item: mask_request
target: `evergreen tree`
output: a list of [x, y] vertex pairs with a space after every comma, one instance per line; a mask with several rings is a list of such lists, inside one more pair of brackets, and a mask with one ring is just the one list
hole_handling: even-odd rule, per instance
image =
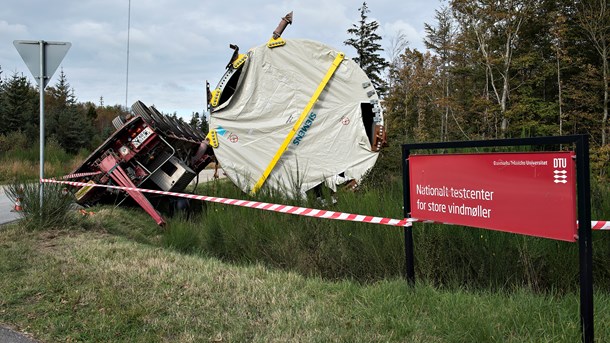
[[95, 121], [97, 118], [97, 111], [95, 106], [96, 105], [91, 102], [87, 102], [87, 103], [83, 105], [86, 106], [86, 110], [87, 116], [91, 121], [95, 122]]
[[38, 124], [38, 115], [36, 110], [38, 105], [38, 98], [36, 90], [29, 82], [26, 77], [15, 72], [11, 77], [4, 81], [0, 87], [0, 118], [2, 125], [0, 125], [0, 134], [21, 130], [32, 136], [36, 136]]
[[209, 131], [209, 122], [208, 122], [206, 114], [204, 113], [201, 117], [200, 124], [200, 128], [203, 133], [207, 134]]
[[194, 129], [199, 129], [201, 123], [199, 113], [197, 112], [193, 112], [192, 115], [191, 120], [190, 118], [189, 125]]
[[62, 148], [71, 153], [75, 153], [82, 148], [90, 148], [94, 137], [94, 112], [90, 112], [88, 108], [78, 105], [74, 90], [70, 85], [62, 68], [57, 82], [54, 86], [48, 87], [46, 92], [46, 106], [47, 128], [48, 136], [54, 137], [58, 142]]
[[76, 104], [76, 98], [74, 90], [72, 89], [62, 68], [61, 68], [58, 80], [54, 87], [49, 87], [46, 91], [53, 101], [57, 103], [61, 107], [67, 107]]
[[61, 124], [61, 130], [55, 133], [55, 137], [62, 148], [63, 148], [70, 153], [76, 153], [83, 148], [87, 149], [92, 148], [92, 143], [95, 135], [93, 125], [87, 116], [86, 112], [82, 111], [76, 106], [69, 106], [58, 114], [58, 120]]
[[[60, 71], [59, 78], [55, 85], [47, 87], [45, 91], [45, 123], [47, 135], [57, 137], [62, 134], [62, 132], [66, 123], [62, 123], [60, 119], [61, 114], [76, 103], [76, 98], [72, 89], [62, 68]], [[60, 145], [62, 140], [58, 138]]]
[[366, 13], [370, 13], [366, 2], [363, 2], [362, 7], [358, 9], [360, 13], [360, 19], [358, 23], [353, 24], [351, 28], [346, 32], [353, 37], [344, 41], [344, 45], [352, 46], [356, 51], [357, 56], [353, 59], [364, 71], [371, 80], [373, 84], [380, 94], [385, 94], [387, 90], [387, 82], [382, 78], [385, 68], [389, 65], [387, 61], [380, 56], [380, 52], [384, 50], [378, 42], [382, 39], [376, 32], [380, 24], [376, 21], [367, 22], [368, 17]]
[[194, 129], [198, 131], [202, 131], [202, 132], [207, 134], [207, 133], [209, 129], [207, 120], [205, 114], [200, 116], [199, 112], [193, 112], [189, 125]]

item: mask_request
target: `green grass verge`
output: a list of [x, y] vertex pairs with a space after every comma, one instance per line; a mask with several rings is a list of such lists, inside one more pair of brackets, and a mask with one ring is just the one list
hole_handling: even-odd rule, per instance
[[[371, 282], [401, 276], [405, 268], [403, 228], [295, 216], [221, 204], [209, 203], [201, 216], [187, 219], [176, 218], [169, 220], [161, 241], [166, 246], [184, 252], [213, 256], [234, 263], [260, 263], [330, 280], [353, 279], [363, 282]], [[576, 292], [579, 288], [578, 244], [466, 227], [416, 223], [413, 228], [416, 275], [436, 286], [461, 287], [476, 289], [510, 290], [523, 287], [542, 292]], [[359, 192], [338, 192], [339, 203], [326, 209], [337, 211], [402, 219], [402, 187], [399, 179], [380, 188], [373, 188]], [[610, 232], [593, 232], [594, 276], [597, 285], [610, 290]], [[595, 184], [594, 219], [610, 219], [610, 192], [599, 184]], [[222, 183], [210, 183], [203, 186], [199, 193], [230, 198], [247, 199], [247, 196], [230, 184]], [[262, 201], [321, 208], [314, 198], [302, 203], [270, 196], [260, 195]]]
[[[302, 342], [352, 342], [361, 341], [419, 342], [575, 342], [580, 340], [577, 294], [533, 294], [526, 290], [504, 292], [453, 290], [438, 289], [426, 284], [408, 287], [403, 280], [386, 280], [365, 285], [350, 281], [326, 281], [319, 278], [308, 278], [296, 273], [273, 270], [260, 265], [238, 266], [215, 259], [183, 254], [96, 230], [25, 232], [14, 225], [0, 231], [0, 322], [30, 333], [42, 341], [129, 342], [203, 342], [207, 341]], [[598, 291], [595, 296], [596, 337], [599, 342], [610, 341], [610, 326], [603, 324], [610, 321], [610, 296]]]

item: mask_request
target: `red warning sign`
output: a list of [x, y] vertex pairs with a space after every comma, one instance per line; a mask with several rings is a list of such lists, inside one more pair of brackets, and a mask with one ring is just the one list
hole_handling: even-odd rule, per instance
[[575, 168], [573, 152], [545, 152], [541, 153], [495, 153], [428, 155], [410, 155], [409, 160], [411, 216], [420, 220], [429, 220], [567, 241], [574, 242], [577, 231], [576, 219]]

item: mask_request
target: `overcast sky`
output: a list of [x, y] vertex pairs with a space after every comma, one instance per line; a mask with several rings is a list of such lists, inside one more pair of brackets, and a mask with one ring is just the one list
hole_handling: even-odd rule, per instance
[[[176, 113], [188, 119], [193, 111], [202, 112], [205, 106], [205, 81], [209, 79], [212, 89], [217, 84], [232, 53], [228, 43], [237, 44], [242, 52], [267, 42], [281, 17], [294, 10], [294, 20], [282, 36], [286, 38], [304, 38], [320, 41], [346, 53], [348, 57], [354, 57], [354, 51], [342, 43], [349, 37], [345, 31], [360, 19], [358, 10], [363, 1], [347, 0], [210, 1], [206, 0], [131, 0], [130, 52], [128, 106], [139, 100], [166, 113]], [[84, 0], [70, 1], [4, 0], [0, 10], [0, 65], [5, 77], [16, 71], [27, 75], [35, 85], [33, 78], [13, 45], [13, 40], [71, 41], [72, 45], [61, 65], [79, 101], [91, 101], [98, 104], [102, 96], [106, 105], [125, 104], [128, 12], [128, 0]], [[434, 24], [435, 10], [440, 9], [442, 0], [408, 1], [368, 0], [369, 19], [378, 21], [380, 25], [379, 33], [383, 38], [381, 45], [388, 50], [391, 39], [401, 32], [406, 35], [410, 47], [423, 50], [424, 23]], [[59, 68], [49, 84], [54, 85], [59, 74]]]

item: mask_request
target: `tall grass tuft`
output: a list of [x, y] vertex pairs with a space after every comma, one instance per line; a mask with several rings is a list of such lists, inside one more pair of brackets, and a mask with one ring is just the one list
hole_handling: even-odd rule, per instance
[[198, 251], [201, 249], [202, 241], [202, 231], [198, 229], [199, 225], [196, 221], [191, 218], [182, 215], [178, 215], [165, 226], [165, 234], [162, 238], [163, 244], [176, 250], [185, 253], [193, 253]]
[[36, 183], [30, 183], [16, 182], [6, 186], [6, 193], [11, 201], [15, 202], [19, 198], [22, 208], [21, 214], [23, 226], [29, 230], [42, 230], [54, 228], [61, 228], [70, 223], [70, 219], [69, 212], [74, 201], [72, 194], [69, 192], [63, 192], [63, 186], [58, 184], [43, 184], [43, 201], [41, 207], [40, 186]]

